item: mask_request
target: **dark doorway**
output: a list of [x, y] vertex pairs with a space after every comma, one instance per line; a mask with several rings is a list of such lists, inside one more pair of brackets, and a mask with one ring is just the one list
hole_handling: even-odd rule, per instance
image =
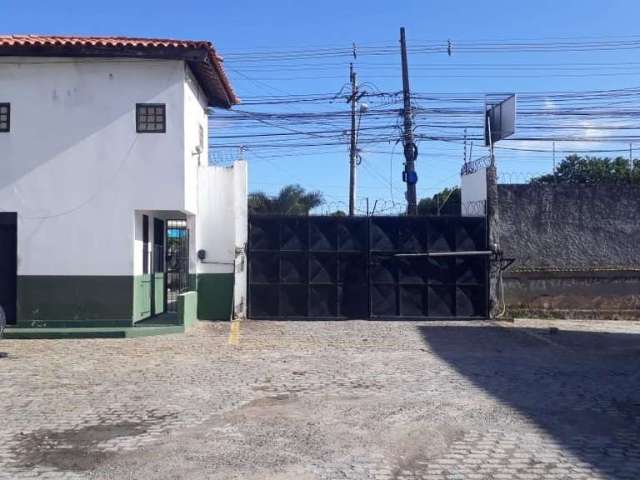
[[149, 227], [149, 217], [146, 215], [142, 215], [142, 276], [140, 286], [140, 302], [139, 306], [141, 318], [147, 318], [153, 315], [153, 309], [152, 305], [153, 301], [153, 282], [152, 276], [150, 273], [150, 262]]
[[176, 312], [178, 295], [190, 290], [189, 271], [189, 231], [185, 220], [167, 220], [166, 229], [166, 308], [168, 312]]
[[152, 292], [152, 315], [157, 315], [165, 311], [166, 303], [165, 292], [166, 288], [165, 267], [165, 224], [163, 220], [154, 217], [153, 259]]
[[17, 213], [0, 212], [0, 304], [5, 312], [7, 324], [16, 324], [16, 305], [17, 283]]
[[143, 274], [149, 274], [149, 217], [146, 215], [142, 215], [143, 229]]

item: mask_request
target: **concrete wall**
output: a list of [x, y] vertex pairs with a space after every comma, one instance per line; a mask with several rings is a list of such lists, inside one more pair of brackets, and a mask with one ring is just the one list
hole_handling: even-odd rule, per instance
[[197, 249], [206, 250], [206, 259], [197, 262], [198, 304], [198, 318], [204, 319], [218, 320], [244, 316], [246, 307], [246, 259], [244, 251], [247, 240], [247, 166], [245, 161], [235, 161], [232, 167], [209, 166], [199, 179], [199, 213], [196, 219]]
[[516, 258], [516, 262], [505, 276], [506, 300], [512, 310], [538, 314], [553, 311], [573, 316], [582, 316], [594, 311], [614, 317], [637, 316], [640, 306], [640, 186], [573, 185], [499, 185], [500, 244], [506, 256]]

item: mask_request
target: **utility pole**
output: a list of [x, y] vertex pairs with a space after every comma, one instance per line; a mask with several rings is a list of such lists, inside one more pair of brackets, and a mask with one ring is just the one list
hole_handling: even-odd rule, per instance
[[356, 159], [357, 155], [356, 132], [356, 111], [358, 87], [357, 86], [357, 75], [354, 70], [353, 63], [350, 63], [350, 71], [351, 93], [349, 100], [351, 104], [351, 128], [350, 151], [350, 167], [349, 190], [349, 215], [352, 216], [355, 214], [356, 195]]
[[405, 161], [405, 168], [403, 174], [403, 181], [407, 183], [406, 199], [407, 201], [407, 215], [417, 215], [417, 206], [416, 191], [417, 175], [415, 171], [415, 161], [418, 155], [417, 147], [414, 140], [413, 131], [412, 112], [409, 82], [407, 52], [405, 34], [405, 29], [401, 26], [400, 35], [402, 66], [403, 91], [404, 107], [403, 113], [404, 119], [404, 130], [403, 141]]
[[552, 143], [553, 147], [553, 169], [554, 181], [557, 183], [556, 161], [556, 148], [555, 141]]
[[465, 127], [464, 132], [464, 159], [463, 164], [466, 164], [467, 162], [467, 130]]

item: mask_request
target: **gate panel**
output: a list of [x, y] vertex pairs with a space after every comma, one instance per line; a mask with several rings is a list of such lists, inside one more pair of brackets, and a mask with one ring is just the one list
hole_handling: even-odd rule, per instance
[[[486, 256], [464, 255], [470, 251], [487, 251], [486, 223], [484, 218], [448, 216], [434, 217], [353, 217], [249, 216], [249, 315], [253, 318], [480, 318], [487, 316], [488, 294], [488, 260]], [[398, 254], [433, 254], [450, 252], [451, 256], [423, 256], [403, 257]]]
[[333, 217], [338, 235], [338, 315], [343, 318], [368, 318], [370, 314], [369, 269], [369, 225], [367, 217]]

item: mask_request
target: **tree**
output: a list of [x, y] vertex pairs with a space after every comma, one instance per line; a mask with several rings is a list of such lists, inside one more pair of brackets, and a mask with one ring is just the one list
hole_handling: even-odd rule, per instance
[[431, 197], [427, 197], [420, 200], [418, 204], [418, 215], [443, 215], [452, 214], [459, 215], [461, 210], [461, 193], [459, 187], [453, 187], [449, 188], [446, 188]]
[[634, 160], [632, 169], [627, 158], [617, 157], [613, 159], [597, 157], [581, 156], [574, 154], [566, 157], [556, 168], [554, 173], [532, 178], [529, 183], [547, 184], [551, 183], [568, 184], [640, 184], [640, 160]]
[[273, 214], [296, 215], [308, 215], [311, 210], [323, 204], [324, 200], [322, 193], [318, 191], [307, 191], [299, 185], [288, 185], [282, 188], [277, 196], [270, 196], [262, 192], [254, 192], [249, 194], [248, 199], [248, 205], [249, 213], [254, 214]]
[[341, 210], [337, 210], [330, 214], [330, 216], [339, 217], [343, 217], [347, 216], [346, 212], [345, 212]]

